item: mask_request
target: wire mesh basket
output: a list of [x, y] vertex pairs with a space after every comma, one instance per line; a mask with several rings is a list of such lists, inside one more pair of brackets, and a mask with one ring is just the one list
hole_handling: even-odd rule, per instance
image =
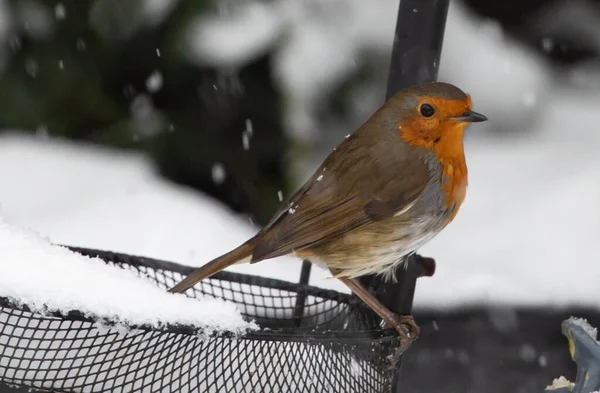
[[[233, 335], [202, 333], [188, 326], [166, 326], [160, 329], [143, 326], [125, 326], [95, 319], [76, 312], [66, 314], [33, 312], [26, 306], [7, 298], [0, 298], [0, 382], [46, 391], [69, 392], [209, 392], [245, 393], [252, 392], [353, 392], [360, 393], [385, 391], [390, 387], [394, 373], [392, 355], [399, 344], [396, 336], [380, 330], [380, 319], [354, 297], [334, 291], [272, 279], [226, 272], [221, 272], [186, 292], [191, 297], [216, 297], [235, 303], [244, 317], [257, 323], [261, 329], [237, 338]], [[77, 252], [90, 256], [98, 256], [106, 262], [149, 278], [165, 291], [193, 269], [169, 262], [102, 251], [74, 248]]]

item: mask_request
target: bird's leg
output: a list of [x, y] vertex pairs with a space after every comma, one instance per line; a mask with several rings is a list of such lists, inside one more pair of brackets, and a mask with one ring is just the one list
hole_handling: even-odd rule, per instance
[[[419, 335], [419, 328], [412, 316], [408, 315], [404, 316], [400, 316], [392, 312], [384, 305], [363, 286], [357, 280], [344, 277], [336, 277], [350, 289], [357, 296], [386, 322], [386, 327], [396, 329], [399, 335], [401, 342], [401, 352], [405, 351]], [[329, 269], [334, 276], [340, 272], [336, 269]]]

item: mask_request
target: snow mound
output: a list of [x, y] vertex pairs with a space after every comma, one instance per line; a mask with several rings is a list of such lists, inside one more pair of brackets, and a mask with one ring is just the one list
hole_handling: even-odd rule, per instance
[[148, 279], [144, 279], [131, 271], [108, 265], [98, 258], [91, 258], [77, 254], [63, 247], [53, 245], [34, 233], [18, 229], [0, 218], [0, 296], [10, 298], [37, 311], [59, 311], [65, 314], [71, 311], [76, 310], [94, 317], [106, 318], [130, 325], [147, 325], [159, 327], [165, 324], [179, 324], [190, 325], [207, 330], [231, 331], [240, 333], [254, 325], [244, 321], [233, 304], [210, 298], [199, 300], [180, 295], [170, 294], [159, 288]]
[[[3, 182], [0, 197], [0, 215], [19, 227], [31, 228], [47, 237], [54, 243], [114, 251], [172, 261], [191, 266], [199, 266], [241, 244], [258, 231], [247, 218], [235, 214], [222, 204], [191, 189], [168, 182], [155, 173], [151, 164], [141, 153], [116, 151], [96, 146], [53, 139], [42, 140], [29, 136], [8, 133], [0, 136], [0, 178]], [[253, 265], [246, 264], [233, 266], [227, 270], [294, 281], [299, 279], [301, 262], [297, 258], [283, 257]]]

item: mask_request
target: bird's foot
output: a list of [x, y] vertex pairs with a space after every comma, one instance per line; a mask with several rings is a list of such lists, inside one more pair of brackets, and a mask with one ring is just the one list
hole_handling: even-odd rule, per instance
[[[419, 335], [420, 329], [411, 315], [404, 315], [402, 316], [394, 315], [385, 321], [388, 328], [394, 328], [398, 333], [400, 340], [400, 345], [396, 347], [392, 354], [388, 357], [389, 365], [392, 370], [395, 370], [398, 361], [404, 352], [409, 348]], [[392, 390], [391, 382], [386, 391], [391, 392]]]
[[403, 353], [417, 338], [419, 336], [420, 330], [419, 326], [416, 323], [411, 315], [394, 315], [391, 319], [386, 321], [386, 328], [391, 328], [395, 329], [398, 333], [400, 340], [400, 353]]

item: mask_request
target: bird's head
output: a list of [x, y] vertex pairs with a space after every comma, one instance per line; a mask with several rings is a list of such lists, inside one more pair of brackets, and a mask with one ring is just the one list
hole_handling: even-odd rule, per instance
[[485, 116], [472, 110], [472, 102], [470, 96], [451, 84], [437, 82], [420, 85], [403, 90], [391, 98], [385, 106], [385, 111], [389, 114], [393, 114], [394, 125], [400, 138], [410, 145], [416, 147], [421, 147], [435, 151], [441, 157], [458, 153], [462, 153], [462, 141], [465, 129], [470, 123], [487, 121]]

